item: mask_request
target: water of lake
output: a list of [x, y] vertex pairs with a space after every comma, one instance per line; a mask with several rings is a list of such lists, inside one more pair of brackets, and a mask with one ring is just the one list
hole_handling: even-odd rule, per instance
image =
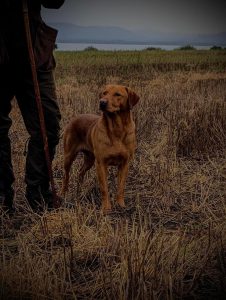
[[[89, 43], [91, 44], [85, 43], [57, 43], [58, 50], [63, 51], [79, 51], [83, 50], [88, 47], [93, 47], [99, 50], [106, 50], [110, 51], [119, 50], [143, 50], [147, 48], [147, 47], [151, 47], [160, 48], [164, 50], [172, 50], [177, 49], [181, 46], [179, 45], [153, 45], [149, 44], [145, 45], [133, 44], [95, 44]], [[212, 46], [194, 46], [196, 49], [201, 50], [207, 50]]]

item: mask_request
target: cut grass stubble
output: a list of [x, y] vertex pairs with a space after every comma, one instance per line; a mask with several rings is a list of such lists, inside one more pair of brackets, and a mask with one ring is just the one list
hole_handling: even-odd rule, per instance
[[[138, 146], [134, 160], [131, 164], [126, 187], [126, 199], [127, 207], [126, 211], [115, 209], [112, 214], [105, 216], [100, 212], [99, 190], [96, 181], [95, 170], [91, 170], [85, 180], [80, 197], [76, 198], [76, 190], [77, 174], [81, 159], [74, 163], [67, 200], [76, 204], [75, 209], [67, 209], [45, 214], [41, 217], [24, 210], [24, 186], [23, 182], [24, 162], [23, 149], [27, 136], [16, 103], [12, 112], [14, 123], [10, 133], [13, 147], [14, 168], [16, 177], [16, 206], [20, 211], [13, 220], [2, 214], [1, 219], [1, 279], [0, 298], [43, 299], [192, 299], [219, 299], [226, 291], [226, 260], [225, 201], [226, 161], [225, 157], [226, 141], [226, 76], [223, 71], [226, 57], [223, 50], [220, 54], [201, 51], [192, 51], [188, 53], [160, 51], [142, 52], [90, 52], [82, 53], [57, 53], [58, 67], [56, 71], [57, 92], [62, 114], [62, 129], [75, 114], [91, 112], [98, 113], [98, 96], [100, 87], [107, 82], [128, 85], [142, 98], [133, 113], [137, 128]], [[63, 151], [62, 139], [57, 150], [54, 166], [54, 176], [60, 189], [62, 178]], [[116, 182], [114, 169], [111, 169], [109, 179], [109, 185], [113, 203]]]

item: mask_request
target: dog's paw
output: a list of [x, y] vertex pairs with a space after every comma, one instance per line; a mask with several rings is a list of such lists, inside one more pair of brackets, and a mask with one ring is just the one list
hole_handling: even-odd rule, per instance
[[126, 206], [124, 200], [125, 199], [120, 198], [117, 198], [116, 200], [119, 205], [121, 208], [125, 208]]
[[109, 204], [107, 205], [103, 204], [101, 208], [102, 212], [105, 214], [107, 214], [111, 212], [112, 210], [111, 205]]

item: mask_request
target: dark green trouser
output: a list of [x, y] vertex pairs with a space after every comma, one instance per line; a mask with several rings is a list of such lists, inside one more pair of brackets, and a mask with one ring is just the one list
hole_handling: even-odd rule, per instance
[[[18, 68], [14, 66], [0, 66], [0, 189], [6, 190], [14, 182], [14, 177], [11, 159], [11, 150], [10, 141], [8, 134], [12, 121], [9, 116], [11, 109], [11, 99], [15, 96], [17, 100], [26, 128], [30, 136], [27, 155], [25, 181], [27, 185], [31, 186], [48, 185], [49, 179], [43, 147], [43, 143], [41, 134], [39, 121], [34, 93], [33, 84], [29, 67], [25, 64], [24, 68]], [[50, 156], [53, 160], [56, 145], [58, 144], [59, 138], [59, 122], [61, 118], [58, 105], [56, 101], [55, 85], [52, 71], [44, 71], [38, 70], [38, 77], [43, 107], [49, 144]]]

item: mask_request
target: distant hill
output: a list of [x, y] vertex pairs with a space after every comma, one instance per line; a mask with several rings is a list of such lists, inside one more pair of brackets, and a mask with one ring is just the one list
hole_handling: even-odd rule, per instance
[[49, 24], [59, 30], [57, 42], [66, 43], [120, 43], [149, 44], [178, 44], [207, 45], [226, 45], [226, 32], [219, 33], [215, 34], [202, 34], [196, 35], [188, 34], [162, 33], [154, 32], [150, 33], [140, 32], [135, 32], [119, 27], [112, 27], [108, 26], [104, 27], [100, 26], [79, 26], [74, 24], [66, 23], [53, 23]]
[[194, 37], [194, 42], [198, 42], [201, 41], [202, 43], [211, 44], [222, 45], [226, 45], [226, 32], [221, 32], [223, 33], [211, 34], [202, 34], [195, 36]]
[[90, 26], [80, 26], [72, 24], [66, 23], [54, 23], [49, 25], [51, 25], [59, 30], [58, 37], [58, 42], [118, 42], [122, 42], [127, 41], [125, 42], [141, 41], [145, 38], [140, 36], [140, 35], [119, 27], [112, 27]]

